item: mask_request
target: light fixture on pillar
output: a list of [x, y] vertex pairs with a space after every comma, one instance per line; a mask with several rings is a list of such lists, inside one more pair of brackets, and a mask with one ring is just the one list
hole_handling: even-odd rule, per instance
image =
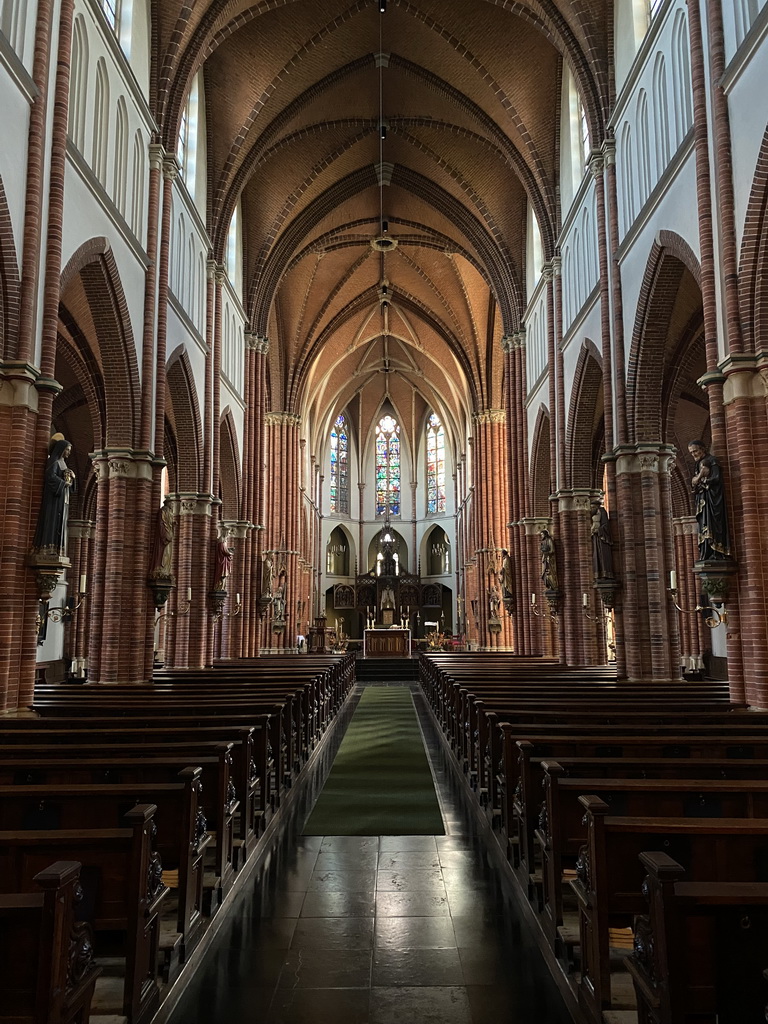
[[692, 609], [688, 609], [681, 606], [678, 601], [677, 575], [676, 570], [670, 571], [668, 592], [675, 608], [679, 613], [693, 615], [704, 612], [709, 613], [704, 618], [705, 624], [711, 629], [728, 623], [728, 610], [722, 607], [722, 601], [717, 602], [715, 597], [711, 597], [709, 606], [698, 604]]
[[40, 609], [36, 618], [36, 625], [38, 635], [46, 619], [52, 622], [70, 621], [74, 614], [83, 604], [87, 596], [87, 575], [81, 574], [79, 581], [79, 588], [77, 596], [68, 598], [64, 604], [49, 609], [47, 601], [41, 600]]

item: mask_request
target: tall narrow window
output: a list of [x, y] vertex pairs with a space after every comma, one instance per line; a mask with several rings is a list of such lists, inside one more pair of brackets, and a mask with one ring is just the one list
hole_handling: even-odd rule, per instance
[[199, 84], [197, 76], [192, 82], [185, 106], [182, 111], [177, 146], [177, 159], [181, 168], [181, 173], [190, 195], [194, 197], [197, 163], [198, 106], [199, 102]]
[[427, 513], [438, 513], [445, 512], [446, 505], [445, 482], [445, 439], [444, 430], [438, 417], [433, 412], [428, 419], [427, 428]]
[[399, 424], [388, 414], [382, 418], [377, 427], [376, 434], [376, 516], [399, 515], [401, 510], [400, 502], [401, 486], [401, 456], [399, 432]]
[[342, 514], [349, 514], [348, 457], [348, 432], [345, 418], [342, 413], [337, 419], [331, 432], [330, 473], [330, 507], [331, 513]]
[[117, 33], [119, 25], [119, 14], [117, 0], [100, 0], [100, 5], [106, 19], [112, 31]]

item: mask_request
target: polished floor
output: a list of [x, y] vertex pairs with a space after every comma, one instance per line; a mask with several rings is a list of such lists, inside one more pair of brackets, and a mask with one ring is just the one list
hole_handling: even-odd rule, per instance
[[445, 836], [305, 837], [299, 835], [340, 741], [340, 732], [323, 756], [264, 863], [235, 898], [224, 923], [170, 1019], [170, 1024], [434, 1024], [571, 1024], [568, 1015], [524, 923], [520, 919], [458, 783], [443, 753], [419, 694], [415, 695], [447, 831]]

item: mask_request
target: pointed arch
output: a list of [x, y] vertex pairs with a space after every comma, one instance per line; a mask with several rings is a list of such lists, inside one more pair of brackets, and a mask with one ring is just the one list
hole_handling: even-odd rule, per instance
[[669, 324], [684, 274], [688, 272], [700, 290], [700, 266], [688, 243], [673, 232], [661, 231], [653, 244], [640, 291], [627, 371], [627, 399], [631, 441], [665, 440], [664, 405], [665, 383], [668, 369], [667, 361]]
[[2, 178], [0, 176], [0, 358], [8, 358], [14, 354], [18, 342], [19, 298], [20, 281], [18, 262], [14, 242], [13, 228]]
[[534, 428], [531, 458], [531, 491], [533, 516], [548, 517], [550, 513], [550, 507], [549, 503], [552, 477], [551, 470], [550, 439], [550, 413], [543, 404], [539, 410]]
[[349, 425], [345, 415], [342, 411], [337, 417], [331, 429], [330, 438], [330, 466], [329, 470], [330, 488], [330, 513], [338, 515], [349, 515], [349, 465], [350, 461], [349, 440]]
[[768, 337], [768, 129], [765, 130], [757, 159], [744, 223], [750, 227], [743, 232], [740, 256], [740, 299], [741, 323], [746, 347], [753, 352], [757, 347], [757, 339]]
[[174, 438], [173, 448], [166, 451], [176, 451], [176, 463], [173, 470], [178, 492], [197, 493], [203, 491], [202, 438], [202, 428], [198, 398], [189, 356], [181, 344], [171, 355], [167, 363], [166, 382], [168, 397], [166, 412], [169, 422], [168, 426]]
[[596, 455], [598, 465], [603, 446], [602, 413], [602, 357], [594, 343], [587, 338], [583, 343], [579, 356], [572, 390], [566, 438], [567, 470], [567, 486], [574, 488], [594, 488], [600, 485], [596, 472]]
[[62, 308], [67, 308], [70, 292], [79, 277], [87, 301], [94, 330], [88, 338], [88, 342], [103, 375], [106, 402], [105, 445], [134, 447], [137, 436], [137, 412], [140, 402], [139, 374], [130, 315], [115, 258], [108, 239], [96, 236], [86, 242], [72, 255], [61, 276], [60, 291]]
[[220, 435], [219, 489], [222, 502], [222, 518], [229, 520], [236, 520], [240, 519], [241, 493], [240, 462], [236, 425], [230, 408], [226, 407], [222, 413], [219, 426]]

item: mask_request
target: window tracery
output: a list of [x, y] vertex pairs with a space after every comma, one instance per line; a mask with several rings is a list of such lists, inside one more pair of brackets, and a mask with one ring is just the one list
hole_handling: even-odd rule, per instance
[[399, 432], [399, 426], [392, 416], [386, 415], [380, 421], [376, 430], [375, 452], [376, 482], [376, 516], [401, 515], [401, 452]]

